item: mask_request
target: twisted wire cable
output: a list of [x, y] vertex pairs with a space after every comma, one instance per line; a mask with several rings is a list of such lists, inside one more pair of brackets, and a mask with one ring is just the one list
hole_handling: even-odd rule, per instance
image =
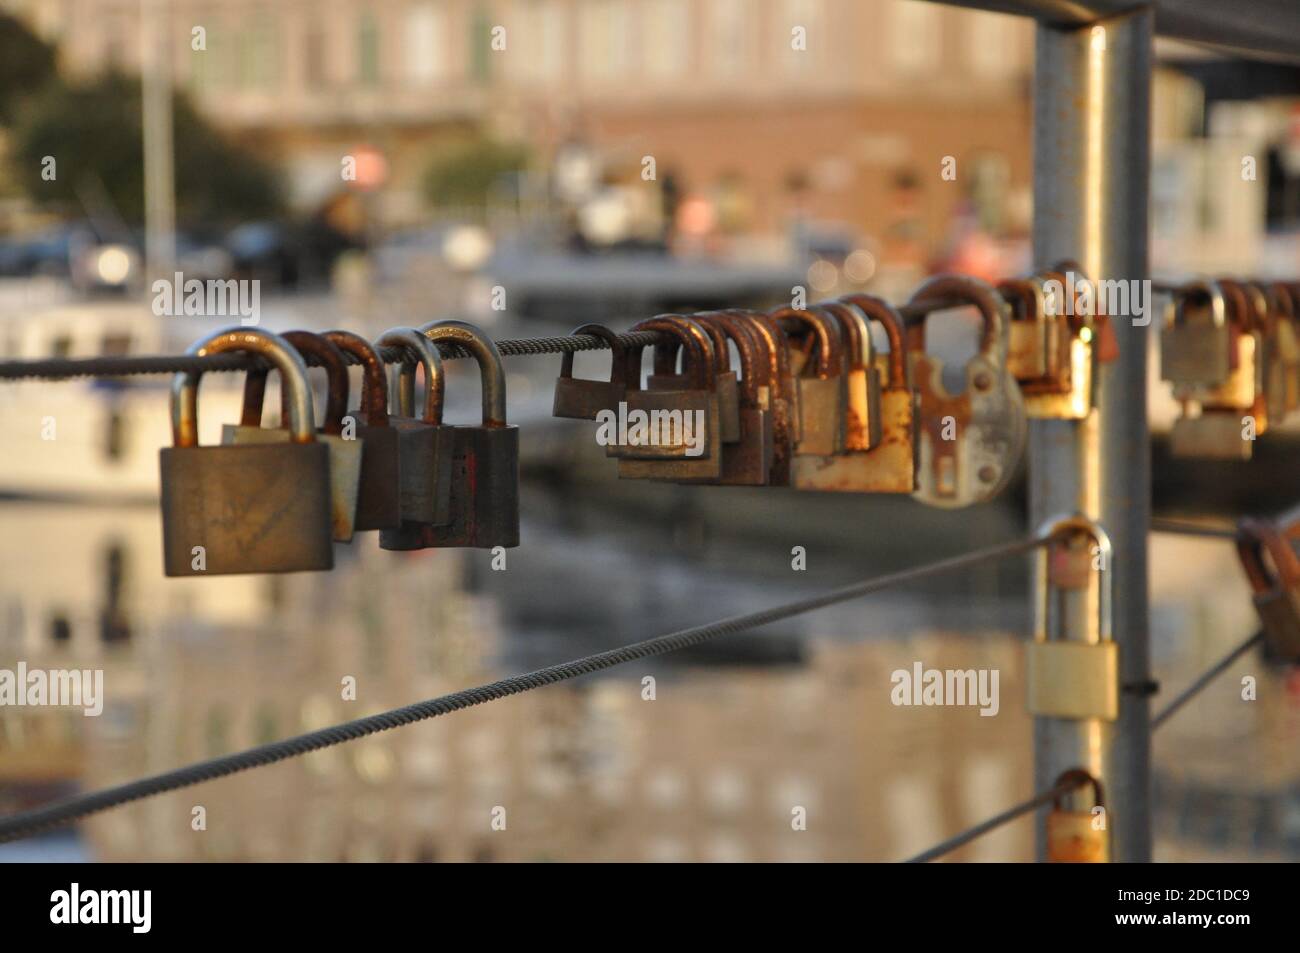
[[165, 772], [0, 818], [0, 842], [15, 840], [134, 801], [271, 764], [334, 745], [607, 669], [627, 662], [658, 656], [815, 610], [904, 583], [979, 564], [986, 561], [1029, 552], [1052, 542], [1052, 535], [1023, 538], [859, 582], [785, 604], [664, 635], [438, 697]]

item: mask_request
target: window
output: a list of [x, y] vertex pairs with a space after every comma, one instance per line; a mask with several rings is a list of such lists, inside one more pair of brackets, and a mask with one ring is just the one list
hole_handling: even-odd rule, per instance
[[722, 77], [739, 77], [749, 64], [749, 39], [753, 12], [747, 8], [745, 0], [718, 0], [708, 5], [708, 50], [704, 64], [714, 75]]
[[968, 39], [968, 55], [972, 70], [977, 76], [1000, 79], [1013, 76], [1019, 65], [1018, 35], [1014, 28], [1014, 22], [1009, 17], [992, 14], [970, 14], [966, 35]]
[[328, 84], [328, 72], [326, 62], [326, 36], [323, 27], [314, 24], [308, 26], [304, 38], [304, 78], [308, 89], [321, 89]]
[[359, 16], [357, 32], [357, 79], [360, 84], [366, 86], [376, 86], [379, 81], [379, 42], [380, 38], [377, 20], [372, 12], [366, 11]]
[[122, 605], [126, 574], [126, 555], [124, 547], [119, 543], [115, 543], [106, 550], [104, 560], [105, 583], [103, 608], [101, 614], [100, 638], [105, 644], [125, 644], [131, 640], [131, 625]]
[[646, 73], [654, 77], [666, 77], [682, 75], [689, 65], [690, 51], [690, 12], [686, 0], [649, 0], [642, 9], [641, 32], [644, 38], [644, 60]]
[[894, 15], [890, 25], [890, 46], [893, 63], [901, 72], [915, 74], [930, 71], [938, 66], [942, 50], [941, 33], [942, 25], [941, 10], [933, 4], [919, 0], [903, 0], [893, 7]]
[[445, 10], [441, 4], [426, 0], [408, 10], [404, 34], [406, 71], [411, 81], [426, 86], [447, 75], [447, 23]]
[[50, 619], [50, 639], [57, 645], [65, 645], [70, 642], [72, 634], [71, 622], [65, 614], [57, 613]]
[[609, 80], [626, 71], [629, 59], [630, 33], [626, 0], [591, 0], [581, 8], [580, 34], [581, 40], [580, 63], [585, 75], [592, 80]]

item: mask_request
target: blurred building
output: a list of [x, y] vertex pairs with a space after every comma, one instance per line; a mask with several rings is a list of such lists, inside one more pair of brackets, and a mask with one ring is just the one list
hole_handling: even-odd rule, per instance
[[[214, 122], [285, 161], [299, 203], [319, 203], [340, 185], [340, 161], [344, 154], [382, 155], [383, 211], [387, 222], [415, 221], [423, 212], [418, 183], [434, 145], [476, 130], [530, 144], [544, 162], [566, 143], [583, 142], [638, 179], [646, 156], [655, 158], [657, 179], [681, 194], [706, 197], [723, 232], [779, 233], [796, 218], [840, 222], [873, 240], [876, 254], [912, 259], [941, 244], [956, 210], [968, 206], [981, 225], [997, 233], [1023, 231], [1028, 213], [1028, 80], [1032, 65], [1032, 26], [1023, 20], [908, 0], [284, 0], [169, 0], [156, 6], [136, 0], [5, 0], [60, 46], [64, 70], [85, 75], [110, 67], [141, 68], [141, 9], [166, 18], [174, 77]], [[942, 177], [945, 156], [958, 161], [957, 181]]]

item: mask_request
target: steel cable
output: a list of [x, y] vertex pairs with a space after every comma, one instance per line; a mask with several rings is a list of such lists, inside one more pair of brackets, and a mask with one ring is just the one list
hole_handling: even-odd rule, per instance
[[380, 732], [635, 661], [684, 649], [722, 636], [769, 624], [900, 584], [1010, 556], [1026, 553], [1050, 543], [1053, 537], [1043, 536], [1016, 540], [874, 578], [778, 606], [671, 633], [395, 709], [191, 765], [0, 818], [0, 843], [24, 837], [130, 802], [270, 764]]

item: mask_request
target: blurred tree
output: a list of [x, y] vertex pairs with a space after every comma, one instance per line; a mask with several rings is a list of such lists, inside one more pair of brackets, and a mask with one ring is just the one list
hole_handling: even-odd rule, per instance
[[[31, 198], [39, 202], [61, 203], [79, 209], [88, 193], [106, 198], [127, 223], [141, 223], [144, 213], [141, 83], [136, 79], [117, 74], [108, 74], [76, 85], [52, 84], [21, 106], [13, 131], [12, 150], [19, 176]], [[276, 215], [281, 207], [278, 179], [273, 168], [261, 158], [226, 141], [196, 110], [181, 93], [175, 94], [173, 116], [177, 220], [180, 225], [211, 224]], [[55, 157], [58, 175], [48, 182], [42, 175], [44, 156]]]
[[477, 208], [486, 206], [493, 190], [503, 177], [526, 170], [528, 155], [525, 147], [478, 139], [447, 148], [435, 155], [425, 175], [424, 182], [425, 197], [434, 207]]
[[0, 125], [8, 126], [13, 122], [18, 104], [21, 99], [44, 86], [55, 75], [56, 55], [54, 47], [44, 42], [20, 21], [7, 13], [0, 12]]

